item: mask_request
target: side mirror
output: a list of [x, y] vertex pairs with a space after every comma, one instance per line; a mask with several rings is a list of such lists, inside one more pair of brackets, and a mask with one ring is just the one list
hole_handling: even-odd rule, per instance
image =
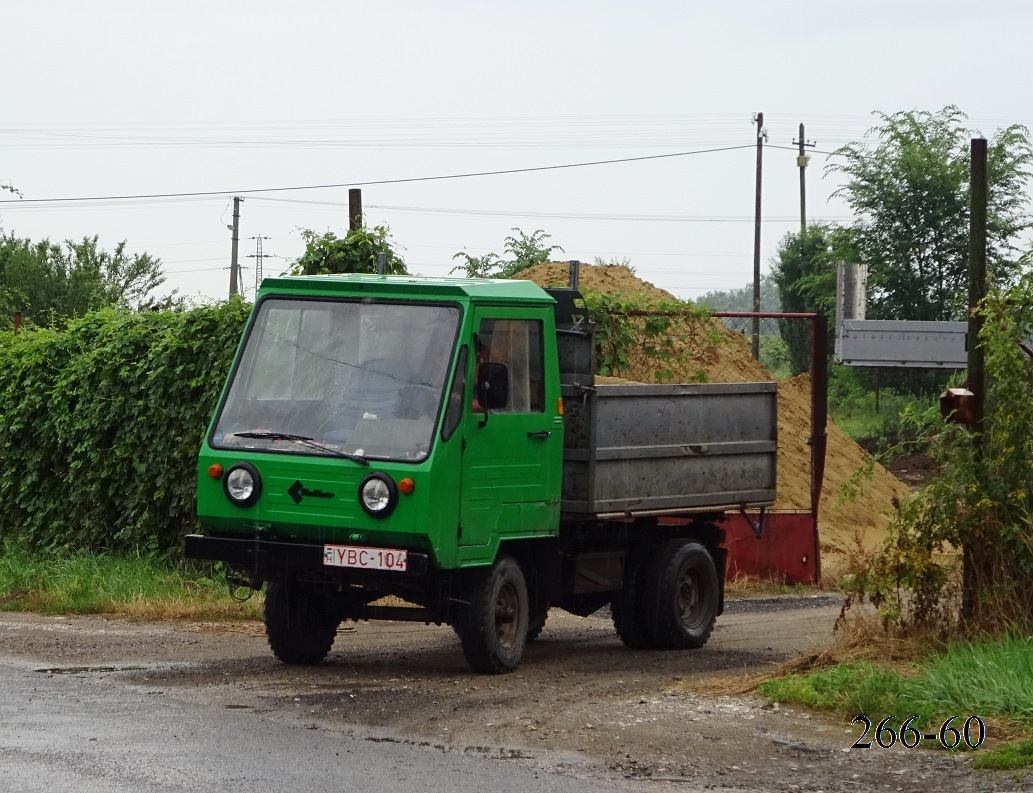
[[508, 368], [505, 364], [492, 362], [479, 363], [477, 374], [478, 392], [478, 400], [485, 409], [501, 409], [506, 407], [509, 401], [509, 387]]

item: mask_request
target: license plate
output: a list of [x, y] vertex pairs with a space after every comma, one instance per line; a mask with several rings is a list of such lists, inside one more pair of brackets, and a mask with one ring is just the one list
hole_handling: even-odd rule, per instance
[[396, 549], [365, 547], [359, 547], [324, 544], [324, 566], [330, 566], [402, 572], [407, 571], [407, 551]]

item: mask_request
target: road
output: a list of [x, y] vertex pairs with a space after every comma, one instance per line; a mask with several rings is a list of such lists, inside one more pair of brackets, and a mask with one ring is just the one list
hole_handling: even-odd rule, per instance
[[252, 712], [161, 696], [158, 692], [125, 685], [122, 676], [83, 671], [62, 674], [42, 673], [32, 666], [7, 660], [0, 667], [0, 790], [11, 793], [74, 791], [81, 793], [167, 793], [174, 791], [264, 792], [281, 791], [367, 791], [371, 793], [409, 791], [526, 793], [530, 790], [576, 793], [627, 789], [595, 779], [588, 781], [541, 770], [517, 757], [502, 762], [453, 750], [364, 738], [263, 717]]
[[830, 642], [839, 604], [835, 598], [801, 598], [730, 603], [707, 647], [695, 652], [628, 651], [618, 642], [605, 612], [585, 619], [553, 611], [541, 639], [530, 646], [519, 670], [499, 677], [471, 675], [451, 629], [410, 623], [363, 623], [343, 625], [326, 664], [305, 668], [284, 666], [271, 657], [260, 625], [252, 623], [145, 623], [95, 617], [45, 617], [23, 614], [0, 614], [0, 792], [69, 790], [147, 793], [159, 791], [391, 790], [506, 791], [656, 790], [795, 791], [999, 791], [1023, 789], [1033, 778], [973, 771], [966, 757], [925, 750], [852, 750], [859, 733], [839, 718], [770, 704], [751, 696], [716, 696], [715, 686], [733, 688], [745, 672], [757, 672]]

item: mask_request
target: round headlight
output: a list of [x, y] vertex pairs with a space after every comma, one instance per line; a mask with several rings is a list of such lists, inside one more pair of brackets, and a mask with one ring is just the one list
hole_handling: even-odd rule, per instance
[[373, 517], [382, 518], [390, 514], [397, 503], [397, 487], [394, 481], [387, 475], [380, 473], [375, 473], [365, 478], [362, 482], [359, 489], [359, 500], [364, 510]]
[[243, 462], [232, 465], [224, 478], [224, 489], [227, 496], [232, 502], [240, 506], [249, 506], [256, 501], [261, 491], [261, 479], [258, 471], [252, 464]]

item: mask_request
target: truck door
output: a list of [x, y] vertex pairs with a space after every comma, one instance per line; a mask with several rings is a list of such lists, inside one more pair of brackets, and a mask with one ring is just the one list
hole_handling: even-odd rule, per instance
[[[493, 537], [554, 534], [558, 528], [562, 445], [562, 417], [557, 414], [556, 397], [546, 400], [546, 395], [559, 387], [546, 381], [547, 371], [541, 312], [530, 309], [498, 309], [476, 308], [473, 321], [477, 332], [471, 348], [478, 352], [471, 364], [472, 387], [464, 420], [465, 449], [463, 453], [460, 546], [485, 546], [485, 553], [491, 552]], [[505, 406], [489, 409], [486, 415], [477, 398], [476, 377], [479, 363], [504, 363], [508, 372], [508, 398]], [[471, 547], [463, 555], [468, 562], [478, 556]]]

